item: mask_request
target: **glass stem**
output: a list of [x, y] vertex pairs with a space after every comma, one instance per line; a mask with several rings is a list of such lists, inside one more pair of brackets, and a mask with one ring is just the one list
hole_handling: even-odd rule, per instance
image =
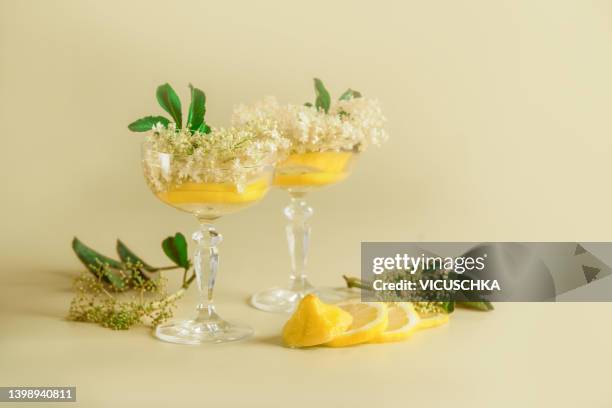
[[302, 195], [297, 195], [291, 194], [291, 203], [284, 209], [284, 213], [289, 221], [286, 227], [287, 238], [291, 260], [290, 290], [300, 293], [302, 297], [313, 289], [312, 285], [308, 282], [307, 277], [306, 265], [308, 256], [311, 230], [308, 220], [313, 214], [313, 209], [307, 204]]
[[222, 241], [222, 237], [216, 230], [212, 224], [203, 222], [200, 230], [196, 231], [192, 236], [197, 245], [194, 255], [194, 265], [196, 276], [196, 281], [200, 296], [200, 300], [197, 309], [197, 320], [209, 321], [217, 318], [213, 301], [213, 293], [218, 267], [218, 252], [217, 245]]

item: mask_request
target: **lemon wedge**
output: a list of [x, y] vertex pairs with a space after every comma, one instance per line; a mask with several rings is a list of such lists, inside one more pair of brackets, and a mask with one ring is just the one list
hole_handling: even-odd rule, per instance
[[383, 303], [376, 303], [374, 302], [368, 303], [356, 301], [352, 301], [338, 304], [337, 306], [348, 313], [352, 316], [352, 323], [348, 329], [330, 341], [326, 343], [327, 346], [336, 347], [344, 347], [367, 342], [384, 332], [388, 324], [388, 319], [387, 306]]
[[450, 319], [450, 315], [445, 313], [434, 313], [436, 314], [424, 315], [420, 315], [420, 321], [418, 325], [418, 329], [424, 329], [437, 327], [447, 323]]
[[350, 327], [353, 321], [351, 314], [337, 306], [324, 304], [313, 294], [309, 294], [302, 299], [292, 317], [288, 320], [283, 329], [283, 340], [286, 345], [290, 347], [307, 347], [326, 343], [340, 335]]
[[370, 342], [375, 343], [394, 342], [404, 340], [408, 338], [419, 328], [420, 318], [411, 302], [402, 302], [400, 303], [392, 303], [387, 306], [388, 312], [388, 324], [386, 330], [381, 333], [377, 336], [373, 338]]

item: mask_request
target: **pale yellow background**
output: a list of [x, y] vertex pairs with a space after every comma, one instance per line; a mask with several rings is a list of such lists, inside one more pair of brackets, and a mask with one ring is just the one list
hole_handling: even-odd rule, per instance
[[[242, 343], [205, 347], [182, 347], [156, 341], [145, 328], [115, 333], [99, 327], [63, 321], [71, 295], [70, 280], [81, 268], [69, 248], [73, 235], [110, 254], [118, 236], [152, 262], [163, 263], [159, 240], [177, 230], [188, 234], [196, 225], [190, 217], [156, 202], [143, 182], [139, 166], [139, 135], [129, 133], [125, 125], [141, 116], [161, 112], [154, 99], [154, 87], [169, 80], [186, 100], [188, 81], [207, 91], [209, 122], [226, 125], [233, 105], [272, 93], [287, 102], [313, 100], [311, 77], [320, 76], [336, 96], [349, 86], [381, 100], [388, 118], [389, 143], [364, 155], [349, 181], [311, 196], [316, 211], [310, 268], [314, 283], [340, 286], [342, 274], [358, 274], [360, 240], [507, 240], [602, 241], [610, 240], [612, 199], [610, 155], [612, 151], [612, 7], [609, 1], [315, 1], [0, 1], [0, 106], [1, 140], [0, 385], [77, 385], [79, 406], [100, 407], [121, 405], [166, 406], [336, 406], [609, 407], [612, 403], [609, 381], [611, 305], [559, 304], [537, 305], [500, 305], [494, 314], [459, 312], [448, 327], [420, 334], [407, 343], [336, 350], [297, 351], [281, 348], [277, 337], [285, 317], [249, 309], [245, 299], [255, 290], [284, 282], [289, 272], [281, 209], [288, 197], [274, 190], [260, 205], [220, 221], [218, 227], [225, 236], [217, 295], [222, 314], [244, 320], [257, 329], [255, 338]], [[177, 314], [187, 315], [196, 299], [192, 291]]]

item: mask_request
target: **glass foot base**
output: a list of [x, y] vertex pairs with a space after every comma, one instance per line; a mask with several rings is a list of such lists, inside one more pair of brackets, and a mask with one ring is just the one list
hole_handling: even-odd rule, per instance
[[275, 287], [258, 292], [251, 297], [251, 305], [258, 309], [269, 312], [290, 312], [294, 310], [297, 304], [307, 293], [306, 292], [302, 293], [286, 289]]
[[219, 343], [237, 341], [250, 337], [253, 333], [253, 329], [247, 326], [232, 324], [221, 319], [209, 320], [188, 319], [186, 320], [175, 320], [164, 323], [156, 327], [155, 336], [164, 341], [174, 343], [195, 345], [205, 343]]
[[361, 292], [359, 289], [355, 289], [343, 287], [321, 287], [315, 289], [315, 292], [323, 302], [328, 303], [335, 303], [344, 302], [350, 300], [361, 299]]
[[346, 288], [315, 288], [302, 292], [298, 292], [283, 288], [275, 287], [258, 292], [251, 297], [251, 305], [257, 309], [269, 312], [290, 312], [294, 311], [297, 305], [304, 296], [309, 293], [315, 293], [324, 303], [336, 303], [360, 297], [360, 291]]

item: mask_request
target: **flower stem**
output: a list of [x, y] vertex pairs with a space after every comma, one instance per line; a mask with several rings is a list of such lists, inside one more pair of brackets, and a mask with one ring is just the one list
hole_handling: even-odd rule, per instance
[[174, 265], [172, 266], [168, 266], [157, 268], [156, 271], [161, 271], [170, 270], [179, 269], [180, 267], [181, 266]]
[[187, 289], [196, 277], [195, 271], [194, 273], [193, 271], [191, 275], [186, 281], [185, 280], [182, 286], [183, 289]]
[[175, 301], [181, 298], [184, 294], [186, 290], [185, 288], [182, 288], [177, 291], [161, 300], [153, 303], [151, 304], [151, 308], [156, 309], [162, 308], [162, 304], [166, 303], [170, 303]]

